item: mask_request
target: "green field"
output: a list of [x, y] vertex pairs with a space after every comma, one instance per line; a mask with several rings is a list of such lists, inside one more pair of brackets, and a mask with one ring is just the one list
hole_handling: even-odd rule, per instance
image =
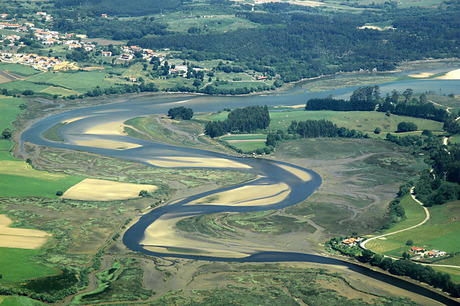
[[354, 129], [366, 133], [372, 136], [376, 127], [381, 127], [381, 134], [385, 134], [389, 132], [395, 132], [398, 124], [403, 121], [415, 123], [418, 127], [419, 130], [429, 130], [438, 132], [442, 132], [443, 123], [425, 119], [402, 116], [392, 115], [388, 117], [384, 113], [376, 112], [348, 112], [326, 111], [292, 111], [290, 112], [270, 112], [271, 121], [269, 129], [273, 130], [280, 129], [285, 130], [293, 120], [299, 121], [306, 120], [318, 120], [323, 119], [331, 121], [340, 127], [345, 127], [349, 129]]
[[[32, 177], [27, 177], [20, 173], [17, 175], [12, 175], [0, 173], [0, 197], [15, 197], [38, 196], [50, 198], [56, 198], [56, 191], [65, 191], [74, 185], [80, 182], [83, 178], [74, 177], [63, 175], [56, 175], [41, 171], [31, 170], [26, 175], [33, 171]], [[25, 164], [24, 162], [15, 162], [14, 165], [9, 165], [9, 170], [13, 170], [24, 168]], [[4, 167], [2, 161], [0, 161], [0, 168], [3, 173]]]
[[0, 296], [0, 305], [3, 306], [19, 306], [17, 305], [25, 306], [29, 306], [46, 305], [38, 301], [22, 296]]
[[[27, 82], [31, 82], [44, 83], [52, 85], [56, 85], [56, 87], [62, 87], [69, 90], [74, 90], [80, 93], [85, 93], [89, 90], [99, 86], [102, 88], [106, 88], [111, 86], [112, 84], [105, 80], [106, 73], [101, 71], [93, 71], [89, 72], [81, 71], [76, 72], [48, 72], [37, 75], [32, 77], [27, 80]], [[50, 86], [46, 86], [43, 90]]]
[[[19, 105], [25, 102], [22, 98], [13, 98], [8, 97], [4, 98], [0, 98], [0, 134], [3, 130], [7, 129], [13, 130], [13, 126], [12, 123], [20, 113]], [[13, 146], [13, 144], [11, 141], [0, 139], [0, 159], [7, 158], [7, 156], [11, 156], [11, 154], [7, 153]]]
[[36, 84], [25, 80], [21, 80], [19, 81], [14, 81], [2, 84], [0, 84], [0, 88], [10, 90], [14, 92], [12, 93], [21, 93], [25, 91], [26, 90], [31, 90], [35, 92], [36, 93], [43, 91], [50, 87], [49, 85]]
[[52, 275], [58, 273], [58, 270], [46, 266], [35, 261], [33, 257], [38, 255], [43, 252], [39, 250], [34, 250], [11, 248], [0, 248], [0, 274], [3, 276], [0, 280], [0, 284], [20, 283], [29, 279]]
[[459, 144], [460, 142], [460, 134], [456, 134], [458, 135], [455, 135], [449, 138], [449, 142], [455, 144]]
[[266, 135], [260, 134], [244, 134], [238, 135], [240, 134], [236, 134], [234, 135], [221, 137], [221, 139], [226, 141], [231, 140], [258, 140], [265, 141], [266, 139]]
[[[460, 251], [460, 240], [456, 238], [460, 232], [460, 223], [457, 221], [460, 215], [459, 200], [441, 205], [433, 206], [429, 208], [431, 217], [425, 224], [417, 228], [392, 235], [386, 237], [386, 240], [380, 240], [376, 242], [370, 242], [368, 246], [371, 250], [388, 255], [400, 255], [401, 251], [406, 251], [410, 247], [405, 245], [406, 241], [410, 239], [414, 242], [414, 246], [424, 247], [426, 249], [439, 249], [451, 253]], [[419, 221], [421, 217], [420, 213], [413, 213], [408, 209], [409, 216], [414, 216], [412, 223], [408, 217], [408, 223], [398, 225], [397, 229], [401, 227], [407, 227], [418, 223], [416, 217]], [[442, 261], [437, 263], [445, 264]]]
[[23, 65], [19, 64], [7, 63], [0, 63], [0, 71], [9, 71], [22, 76], [28, 76], [40, 73], [38, 70], [36, 70], [30, 66]]

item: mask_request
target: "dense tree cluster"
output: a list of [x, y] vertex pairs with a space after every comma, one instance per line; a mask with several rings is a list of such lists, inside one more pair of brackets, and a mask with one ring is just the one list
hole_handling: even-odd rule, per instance
[[399, 123], [398, 123], [396, 132], [398, 133], [407, 132], [416, 131], [418, 130], [418, 126], [415, 123], [411, 122], [407, 122], [403, 121]]
[[378, 111], [382, 112], [386, 112], [388, 111], [393, 114], [400, 115], [422, 118], [443, 122], [448, 118], [448, 114], [445, 109], [437, 108], [431, 103], [418, 104], [412, 103], [396, 103], [387, 100], [378, 106]]
[[376, 102], [372, 101], [358, 100], [348, 101], [341, 99], [325, 98], [323, 99], [317, 98], [313, 99], [309, 99], [305, 107], [305, 110], [310, 110], [314, 111], [319, 110], [345, 111], [373, 111], [375, 108]]
[[168, 116], [172, 119], [180, 118], [184, 120], [188, 120], [192, 119], [193, 115], [193, 110], [190, 108], [188, 108], [181, 106], [179, 107], [172, 108], [168, 110]]
[[296, 121], [292, 121], [288, 129], [288, 133], [293, 134], [299, 135], [304, 138], [331, 137], [354, 138], [364, 138], [368, 136], [358, 131], [354, 130], [350, 130], [344, 127], [338, 128], [336, 124], [335, 124], [330, 121], [322, 119], [323, 120], [307, 120], [298, 122]]
[[399, 189], [399, 191], [396, 198], [392, 201], [390, 203], [386, 217], [387, 221], [381, 228], [386, 229], [390, 228], [391, 224], [393, 223], [397, 223], [405, 219], [406, 218], [405, 211], [404, 207], [402, 206], [400, 202], [402, 197], [403, 197], [408, 194], [409, 194], [412, 184], [410, 183], [406, 183], [402, 185], [401, 185]]
[[264, 129], [268, 127], [270, 122], [270, 118], [267, 106], [247, 106], [249, 107], [239, 108], [234, 110], [229, 113], [227, 119], [223, 121], [211, 121], [206, 124], [205, 130], [205, 134], [211, 137], [215, 137], [223, 135], [228, 132], [251, 132], [258, 129]]
[[99, 19], [101, 18], [87, 20], [79, 18], [79, 15], [65, 16], [65, 15], [60, 18], [57, 18], [54, 24], [54, 28], [62, 32], [74, 32], [86, 34], [90, 37], [103, 37], [118, 40], [127, 40], [137, 38], [141, 38], [147, 35], [166, 35], [171, 32], [166, 30], [166, 25], [160, 23], [151, 18], [140, 20], [131, 20], [105, 19]]
[[[435, 174], [425, 171], [421, 176], [419, 180], [416, 184], [414, 190], [418, 198], [425, 206], [429, 207], [435, 205], [439, 205], [460, 199], [460, 184], [451, 182], [445, 180], [441, 178]], [[456, 170], [458, 171], [458, 167]]]

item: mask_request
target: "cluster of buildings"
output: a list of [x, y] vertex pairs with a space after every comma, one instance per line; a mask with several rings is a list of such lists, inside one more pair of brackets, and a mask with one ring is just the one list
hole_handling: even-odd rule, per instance
[[344, 240], [342, 240], [341, 244], [343, 245], [350, 246], [354, 246], [359, 244], [363, 239], [363, 238], [358, 237], [356, 238], [352, 237]]
[[40, 56], [36, 54], [28, 54], [16, 53], [18, 54], [6, 53], [0, 52], [0, 61], [5, 62], [13, 63], [17, 63], [31, 66], [36, 69], [46, 71], [56, 65], [61, 63], [60, 60], [53, 57]]
[[434, 250], [426, 251], [426, 249], [425, 248], [413, 246], [413, 247], [410, 248], [410, 253], [418, 255], [420, 255], [420, 257], [431, 258], [436, 258], [444, 256], [445, 256], [448, 254], [444, 251], [438, 250]]

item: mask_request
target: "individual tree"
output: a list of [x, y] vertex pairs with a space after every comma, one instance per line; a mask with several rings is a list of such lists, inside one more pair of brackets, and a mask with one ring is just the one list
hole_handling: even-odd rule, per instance
[[9, 128], [5, 128], [7, 129], [3, 130], [2, 135], [1, 133], [2, 139], [6, 139], [7, 140], [11, 138], [12, 134], [11, 130]]
[[409, 102], [411, 97], [412, 97], [413, 93], [413, 89], [409, 88], [407, 88], [403, 93], [402, 95], [405, 97], [405, 101], [404, 101], [405, 103]]
[[424, 104], [428, 102], [427, 99], [427, 97], [425, 93], [422, 93], [419, 98], [419, 102], [420, 104]]
[[409, 239], [408, 241], [407, 239], [406, 245], [410, 246], [413, 245], [413, 241]]
[[400, 94], [397, 90], [393, 89], [392, 91], [391, 98], [391, 102], [396, 103], [394, 104], [398, 103], [399, 98]]
[[380, 127], [376, 127], [374, 131], [375, 134], [380, 134], [381, 132], [381, 128]]

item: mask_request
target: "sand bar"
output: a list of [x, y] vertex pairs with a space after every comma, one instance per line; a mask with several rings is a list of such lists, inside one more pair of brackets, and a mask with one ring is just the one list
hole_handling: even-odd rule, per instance
[[5, 215], [0, 215], [0, 247], [20, 248], [27, 249], [38, 249], [46, 243], [48, 239], [51, 235], [43, 231], [30, 229], [16, 228], [8, 227], [14, 222]]
[[295, 175], [304, 181], [308, 181], [312, 180], [312, 176], [307, 172], [297, 168], [290, 166], [279, 164], [277, 164], [277, 166]]
[[427, 78], [435, 74], [432, 73], [424, 72], [423, 73], [415, 74], [410, 74], [407, 76], [414, 78]]
[[120, 150], [124, 150], [136, 148], [143, 146], [141, 145], [132, 143], [117, 141], [102, 139], [94, 139], [90, 140], [81, 140], [75, 141], [75, 145], [94, 147], [108, 149]]
[[87, 118], [89, 116], [84, 116], [80, 117], [77, 117], [69, 119], [62, 121], [62, 123], [67, 124]]
[[218, 193], [191, 202], [185, 205], [213, 205], [236, 206], [263, 206], [277, 203], [285, 199], [289, 195], [290, 191], [289, 186], [283, 183], [278, 184], [256, 185], [251, 185], [245, 186], [231, 190]]
[[155, 191], [158, 187], [154, 185], [150, 185], [126, 183], [103, 180], [95, 179], [86, 179], [68, 189], [63, 195], [62, 198], [71, 199], [93, 201], [101, 201], [124, 200], [139, 197], [139, 192], [146, 189], [149, 193]]
[[102, 124], [92, 127], [85, 131], [85, 134], [104, 135], [126, 135], [128, 134], [124, 132], [124, 128], [127, 126], [122, 122], [111, 122], [103, 124]]
[[253, 167], [237, 162], [221, 158], [211, 158], [195, 157], [159, 157], [161, 158], [148, 160], [147, 162], [154, 166], [170, 168], [171, 167], [182, 167], [205, 168], [251, 168]]
[[460, 80], [460, 69], [456, 69], [449, 72], [443, 76], [438, 77], [435, 79], [452, 80]]

